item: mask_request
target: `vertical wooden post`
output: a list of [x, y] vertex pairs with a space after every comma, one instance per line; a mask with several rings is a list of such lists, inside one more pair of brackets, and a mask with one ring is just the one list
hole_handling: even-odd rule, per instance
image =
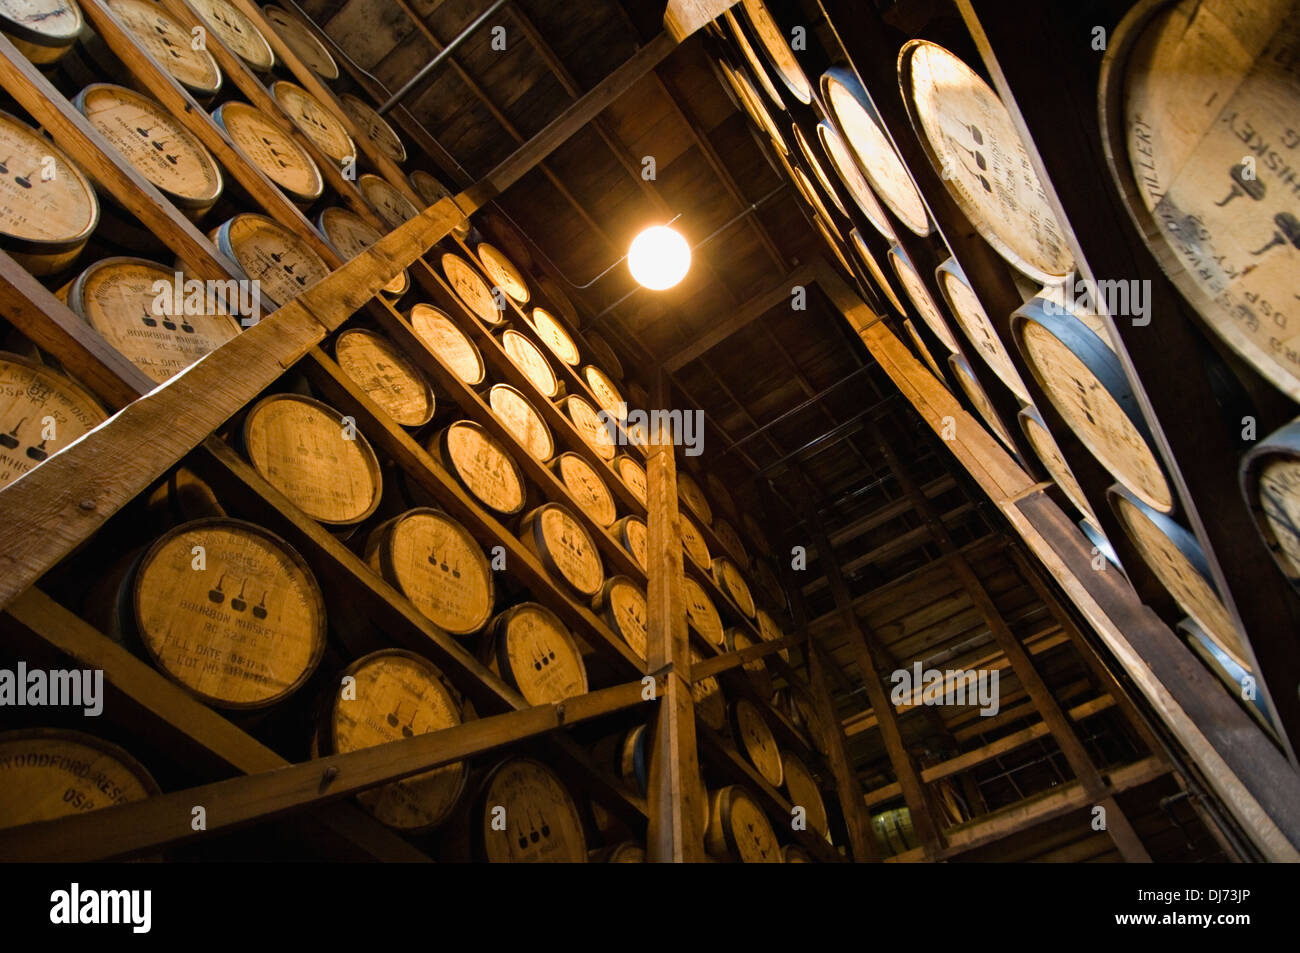
[[936, 859], [942, 847], [940, 830], [934, 819], [918, 767], [904, 747], [895, 711], [876, 666], [871, 644], [876, 641], [875, 636], [859, 620], [854, 610], [852, 600], [835, 559], [830, 541], [813, 507], [811, 489], [809, 485], [802, 499], [805, 523], [817, 552], [835, 603], [838, 616], [858, 665], [862, 681], [879, 726], [885, 747], [911, 815], [914, 827], [927, 859]]
[[[652, 671], [671, 665], [660, 702], [654, 730], [649, 777], [649, 825], [647, 855], [650, 862], [686, 862], [703, 860], [703, 831], [698, 829], [703, 792], [697, 755], [684, 582], [683, 554], [677, 508], [674, 438], [671, 427], [657, 428], [652, 416], [647, 459], [648, 585], [647, 660]], [[671, 397], [666, 374], [661, 369], [656, 372], [651, 405], [668, 411]]]
[[1150, 857], [1115, 799], [1105, 794], [1107, 787], [1076, 734], [1069, 720], [1034, 666], [1028, 653], [1006, 624], [991, 597], [958, 547], [927, 497], [919, 489], [878, 427], [873, 422], [871, 431], [891, 470], [923, 521], [986, 624], [1083, 787], [1105, 811], [1106, 830], [1126, 860], [1130, 862], [1150, 862]]
[[[823, 727], [827, 748], [827, 759], [835, 779], [837, 792], [848, 832], [851, 855], [856, 862], [879, 862], [881, 858], [870, 825], [870, 814], [866, 806], [864, 790], [848, 755], [846, 738], [841, 720], [834, 709], [828, 675], [830, 662], [807, 624], [807, 612], [799, 586], [793, 578], [786, 557], [776, 559], [780, 576], [786, 588], [791, 617], [795, 630], [805, 634], [804, 650], [807, 658], [811, 694], [816, 714]], [[775, 507], [775, 495], [766, 479], [757, 482], [764, 506], [769, 515]], [[790, 545], [785, 538], [776, 539], [776, 544], [788, 554]]]

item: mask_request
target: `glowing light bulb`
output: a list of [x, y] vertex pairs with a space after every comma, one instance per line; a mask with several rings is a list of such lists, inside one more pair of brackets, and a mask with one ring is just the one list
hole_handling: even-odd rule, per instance
[[665, 290], [678, 284], [688, 272], [691, 262], [691, 248], [681, 234], [666, 226], [653, 226], [642, 231], [633, 241], [629, 249], [628, 262], [629, 270], [638, 283], [652, 290]]

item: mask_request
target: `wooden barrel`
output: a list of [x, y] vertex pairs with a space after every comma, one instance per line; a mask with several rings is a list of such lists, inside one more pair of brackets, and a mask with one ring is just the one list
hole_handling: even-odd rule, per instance
[[895, 274], [921, 317], [943, 345], [953, 352], [958, 352], [960, 349], [956, 339], [942, 314], [906, 255], [901, 246], [895, 245], [890, 250], [888, 257]]
[[155, 666], [199, 698], [220, 708], [253, 709], [271, 705], [291, 695], [304, 683], [319, 663], [325, 646], [325, 610], [320, 588], [302, 557], [280, 538], [251, 523], [220, 517], [192, 521], [167, 532], [148, 549], [123, 584], [119, 612], [127, 630], [136, 635]]
[[742, 71], [732, 69], [727, 63], [719, 61], [720, 70], [732, 88], [741, 107], [770, 139], [773, 146], [782, 156], [788, 153], [788, 148], [778, 127], [746, 75]]
[[768, 60], [790, 93], [801, 103], [806, 105], [812, 102], [813, 90], [790, 46], [789, 41], [761, 0], [743, 0], [742, 7], [749, 25]]
[[446, 313], [430, 305], [421, 303], [412, 307], [408, 314], [408, 319], [415, 334], [449, 371], [471, 388], [482, 384], [486, 375], [484, 362], [479, 349]]
[[785, 610], [787, 600], [784, 588], [772, 567], [765, 559], [754, 559], [752, 568], [753, 578], [760, 590], [766, 593], [773, 603], [779, 608]]
[[[771, 698], [775, 691], [773, 680], [764, 660], [760, 658], [744, 663], [743, 667], [760, 697], [766, 700]], [[725, 648], [729, 652], [738, 652], [757, 644], [747, 633], [737, 628], [730, 628], [724, 631]]]
[[792, 723], [807, 736], [814, 749], [824, 755], [828, 752], [828, 729], [806, 696], [796, 691], [789, 691], [786, 700]]
[[1025, 406], [1019, 413], [1018, 418], [1022, 431], [1041, 463], [1069, 501], [1087, 518], [1095, 523], [1097, 519], [1085, 495], [1038, 412], [1031, 406]]
[[814, 222], [828, 247], [834, 254], [848, 276], [853, 277], [856, 273], [845, 254], [841, 243], [842, 239], [837, 231], [822, 214], [816, 214], [814, 218]]
[[[858, 165], [875, 192], [908, 229], [921, 236], [928, 235], [931, 230], [927, 209], [910, 175], [880, 123], [876, 109], [852, 69], [837, 66], [825, 72], [820, 81], [823, 99], [840, 133], [856, 158]], [[883, 233], [889, 237], [893, 229]]]
[[924, 363], [932, 372], [941, 384], [947, 386], [943, 374], [937, 361], [910, 319], [904, 319], [903, 326], [905, 331], [914, 348]]
[[794, 124], [791, 129], [797, 146], [813, 175], [814, 182], [820, 187], [821, 193], [831, 200], [832, 204], [841, 216], [848, 216], [848, 211], [839, 198], [822, 160], [813, 146], [805, 136], [798, 124]]
[[1082, 444], [1124, 485], [1147, 504], [1163, 512], [1171, 512], [1175, 501], [1153, 447], [1153, 439], [1117, 355], [1083, 323], [1042, 298], [1035, 298], [1013, 313], [1013, 332], [1032, 374]]
[[584, 365], [581, 370], [583, 378], [591, 389], [598, 406], [609, 414], [617, 417], [626, 405], [625, 399], [616, 384], [599, 368], [593, 365]]
[[755, 604], [748, 585], [737, 566], [728, 558], [720, 556], [713, 559], [710, 571], [719, 588], [730, 598], [744, 615], [753, 618], [755, 613]]
[[615, 576], [606, 580], [600, 591], [592, 601], [592, 608], [612, 630], [618, 634], [640, 658], [647, 659], [647, 640], [648, 608], [644, 592], [636, 583], [626, 576]]
[[262, 301], [276, 307], [285, 304], [329, 274], [329, 267], [302, 237], [266, 216], [245, 212], [220, 225], [210, 236], [220, 251], [233, 259], [248, 279], [258, 282]]
[[559, 504], [547, 503], [529, 512], [523, 519], [520, 529], [521, 540], [540, 560], [549, 573], [588, 600], [599, 592], [604, 582], [604, 569], [594, 542], [581, 523], [569, 510]]
[[1300, 528], [1300, 420], [1295, 420], [1266, 437], [1243, 460], [1240, 469], [1241, 486], [1259, 531], [1278, 566], [1292, 585], [1300, 589]]
[[[780, 641], [787, 636], [768, 612], [760, 607], [755, 610], [755, 619], [760, 636], [765, 641]], [[790, 660], [789, 649], [783, 648], [777, 652], [788, 664]]]
[[990, 86], [964, 62], [941, 46], [928, 41], [914, 40], [903, 46], [899, 59], [900, 81], [907, 106], [922, 143], [949, 192], [970, 223], [1007, 262], [1037, 282], [1059, 283], [1072, 270], [1073, 261], [1065, 234], [1057, 220], [1010, 114]]
[[1070, 293], [1074, 287], [1078, 276], [1073, 273], [1064, 284], [1057, 286], [1045, 286], [1035, 295], [1046, 309], [1048, 303], [1056, 307], [1052, 313], [1066, 313], [1084, 323], [1108, 349], [1115, 351], [1115, 345], [1105, 321], [1097, 312], [1081, 306], [1087, 302], [1079, 297], [1071, 297]]
[[1194, 535], [1165, 514], [1158, 512], [1125, 490], [1114, 487], [1110, 490], [1111, 505], [1129, 537], [1147, 565], [1180, 607], [1243, 668], [1251, 668], [1248, 654], [1238, 635], [1230, 614], [1217, 593], [1205, 555]]
[[689, 625], [707, 641], [721, 649], [725, 648], [725, 634], [723, 624], [715, 606], [701, 585], [688, 574], [684, 579], [683, 593], [685, 598]]
[[134, 37], [137, 42], [184, 87], [199, 100], [206, 100], [216, 95], [222, 86], [223, 76], [215, 59], [204, 45], [197, 46], [193, 43], [190, 31], [179, 24], [157, 4], [139, 0], [106, 0], [106, 4], [119, 24]]
[[399, 135], [387, 121], [372, 107], [357, 96], [350, 94], [344, 94], [338, 98], [342, 108], [352, 122], [380, 152], [399, 165], [406, 161], [407, 155], [405, 147]]
[[379, 460], [363, 435], [336, 410], [321, 402], [295, 394], [275, 394], [258, 401], [246, 414], [241, 432], [244, 451], [259, 474], [309, 516], [328, 525], [351, 525], [366, 519], [378, 506], [383, 485]]
[[478, 632], [490, 618], [494, 603], [494, 583], [491, 569], [477, 542], [464, 527], [439, 510], [420, 506], [377, 526], [365, 543], [366, 563], [397, 589], [425, 616], [452, 635], [463, 636]]
[[782, 863], [781, 849], [771, 824], [758, 802], [740, 785], [730, 785], [713, 792], [710, 798], [711, 804], [710, 819], [705, 838], [706, 848], [716, 859], [744, 863]]
[[604, 460], [612, 462], [616, 453], [615, 438], [590, 402], [578, 395], [569, 395], [560, 402], [562, 408], [583, 440]]
[[[784, 155], [779, 154], [778, 159], [802, 196], [815, 213], [814, 220], [825, 233], [833, 233], [834, 229], [830, 225], [831, 215], [818, 190], [802, 168]], [[833, 241], [828, 242], [834, 246]]]
[[[6, 157], [3, 166], [9, 174], [0, 174], [0, 244], [17, 262], [35, 275], [52, 274], [69, 265], [80, 253], [99, 221], [99, 205], [91, 182], [64, 153], [26, 124], [7, 114], [0, 112], [0, 149]], [[49, 180], [43, 170], [49, 167], [46, 156], [53, 158], [53, 178]]]
[[723, 16], [738, 47], [751, 73], [758, 81], [769, 101], [780, 110], [785, 108], [780, 94], [770, 77], [768, 70], [749, 41], [743, 29], [731, 10], [726, 10]]
[[[332, 206], [323, 210], [317, 220], [317, 226], [329, 245], [344, 262], [349, 261], [377, 242], [381, 236], [377, 230], [357, 214], [341, 207]], [[404, 269], [382, 289], [384, 293], [397, 297], [403, 295], [409, 287], [409, 273]]]
[[741, 568], [748, 569], [750, 565], [750, 558], [738, 533], [731, 523], [720, 518], [713, 522], [713, 531], [723, 546]]
[[1300, 220], [1296, 219], [1293, 151], [1300, 122], [1299, 65], [1293, 52], [1300, 41], [1300, 22], [1294, 0], [1263, 0], [1250, 6], [1248, 16], [1238, 3], [1216, 0], [1201, 2], [1137, 2], [1116, 29], [1104, 57], [1100, 87], [1103, 137], [1107, 158], [1125, 204], [1157, 261], [1211, 330], [1291, 398], [1300, 401], [1300, 332], [1289, 325], [1297, 316], [1294, 277], [1300, 265]]
[[73, 380], [32, 360], [10, 353], [0, 352], [0, 487], [6, 486], [107, 419], [107, 414], [96, 399]]
[[233, 100], [224, 103], [213, 112], [213, 118], [227, 133], [234, 144], [249, 162], [271, 179], [292, 201], [301, 205], [311, 205], [323, 194], [324, 182], [321, 172], [311, 156], [277, 125], [270, 116], [245, 103]]
[[[727, 705], [719, 681], [713, 675], [700, 679], [692, 678], [691, 688], [696, 714], [701, 722], [715, 732], [724, 732], [727, 727]], [[691, 648], [693, 666], [703, 661], [703, 657], [698, 650]]]
[[490, 287], [475, 268], [462, 257], [451, 253], [444, 253], [441, 258], [441, 264], [448, 283], [459, 299], [471, 313], [490, 326], [500, 325], [504, 320], [504, 313]]
[[395, 229], [419, 215], [420, 211], [408, 197], [385, 179], [372, 173], [365, 173], [358, 178], [357, 185], [363, 197], [389, 229]]
[[805, 763], [789, 750], [780, 752], [784, 771], [784, 784], [792, 806], [804, 807], [808, 829], [830, 840], [830, 830], [828, 814], [820, 788], [814, 776]]
[[474, 249], [484, 272], [493, 285], [518, 303], [526, 303], [529, 299], [530, 293], [523, 275], [503, 251], [487, 242], [481, 242]]
[[517, 389], [505, 384], [495, 384], [489, 390], [489, 405], [494, 414], [515, 437], [528, 453], [541, 462], [546, 462], [554, 454], [555, 446], [550, 430], [536, 409]]
[[589, 856], [589, 862], [604, 863], [646, 863], [646, 852], [643, 846], [633, 841], [624, 841], [592, 852]]
[[336, 338], [334, 351], [341, 369], [386, 413], [398, 424], [405, 427], [419, 427], [431, 420], [435, 411], [435, 396], [431, 386], [418, 367], [385, 336], [366, 330], [346, 330]]
[[604, 737], [592, 748], [592, 756], [597, 765], [619, 779], [629, 791], [644, 797], [648, 792], [649, 756], [649, 739], [646, 725], [642, 724]]
[[82, 14], [75, 0], [51, 0], [43, 4], [20, 3], [6, 3], [0, 11], [0, 30], [34, 65], [45, 66], [58, 60], [73, 47], [84, 26]]
[[354, 162], [357, 156], [357, 148], [343, 124], [333, 111], [302, 87], [284, 80], [277, 80], [268, 87], [272, 97], [302, 133], [327, 156], [343, 167]]
[[[739, 511], [725, 481], [715, 472], [710, 470], [705, 473], [705, 479], [708, 495], [721, 510], [734, 519], [739, 517]], [[729, 524], [725, 524], [730, 532], [735, 533], [734, 527]], [[717, 524], [713, 529], [718, 533]], [[738, 535], [735, 540], [739, 543]], [[743, 546], [739, 547], [743, 550]]]
[[559, 319], [543, 308], [536, 307], [531, 311], [530, 323], [541, 339], [560, 360], [571, 366], [577, 366], [580, 362], [580, 354], [572, 337]]
[[433, 175], [422, 169], [418, 169], [411, 172], [408, 179], [413, 189], [427, 205], [434, 205], [443, 198], [451, 197], [452, 193]]
[[160, 294], [159, 288], [174, 289], [178, 273], [154, 262], [136, 258], [117, 257], [101, 260], [85, 270], [58, 294], [75, 314], [94, 328], [108, 343], [155, 382], [163, 382], [240, 333], [240, 325], [232, 316], [206, 306], [188, 308], [176, 299], [171, 289]]
[[[354, 680], [346, 688], [331, 687], [328, 711], [317, 740], [321, 754], [342, 754], [457, 726], [462, 722], [461, 708], [444, 683], [443, 675], [430, 661], [405, 650], [385, 649], [367, 655], [346, 668], [341, 677]], [[404, 832], [417, 833], [433, 830], [448, 818], [463, 793], [468, 776], [468, 766], [463, 760], [360, 793], [357, 802], [384, 824]]]
[[786, 844], [781, 847], [782, 861], [785, 863], [813, 863], [813, 857], [803, 848], [794, 844]]
[[677, 494], [680, 501], [705, 524], [710, 524], [712, 520], [712, 510], [702, 489], [698, 483], [690, 474], [683, 470], [679, 470], [677, 474]]
[[872, 832], [882, 853], [889, 856], [903, 853], [919, 846], [914, 830], [909, 808], [903, 807], [879, 813], [871, 817]]
[[647, 476], [644, 467], [630, 456], [623, 454], [616, 458], [613, 465], [616, 472], [639, 501], [645, 506], [647, 500]]
[[276, 63], [276, 58], [270, 45], [258, 27], [237, 8], [226, 0], [192, 0], [189, 5], [213, 33], [254, 71], [260, 73], [269, 73]]
[[524, 602], [504, 611], [493, 620], [489, 636], [483, 643], [484, 662], [509, 685], [521, 694], [529, 705], [555, 703], [586, 693], [588, 689], [587, 673], [579, 646], [568, 630], [553, 612], [536, 602]]
[[743, 752], [764, 779], [774, 787], [780, 787], [785, 779], [781, 754], [773, 734], [758, 706], [743, 696], [735, 701], [732, 708], [732, 716], [735, 736]]
[[583, 337], [597, 364], [603, 368], [611, 377], [621, 380], [625, 376], [623, 367], [616, 354], [603, 336], [593, 331], [588, 331]]
[[580, 509], [601, 526], [609, 526], [615, 522], [617, 512], [613, 497], [599, 474], [584, 458], [574, 452], [565, 452], [556, 458], [552, 466]]
[[186, 467], [177, 467], [163, 477], [152, 489], [145, 491], [146, 511], [156, 525], [155, 535], [160, 535], [178, 524], [210, 516], [225, 516], [226, 512], [211, 487]]
[[470, 494], [491, 510], [509, 517], [521, 511], [526, 501], [526, 488], [521, 471], [506, 449], [479, 424], [471, 420], [458, 420], [444, 428], [429, 441], [429, 451], [439, 458], [447, 469]]
[[268, 5], [261, 10], [263, 16], [283, 42], [298, 59], [321, 78], [327, 81], [339, 79], [338, 67], [330, 53], [301, 20], [280, 6]]
[[751, 541], [760, 553], [769, 556], [773, 556], [773, 551], [762, 528], [751, 513], [746, 512], [742, 518], [745, 529]]
[[896, 238], [887, 216], [867, 181], [860, 171], [849, 147], [829, 120], [823, 120], [817, 125], [818, 138], [834, 172], [845, 189], [871, 225], [883, 236], [892, 243], [896, 243]]
[[529, 244], [506, 216], [480, 210], [475, 216], [475, 228], [479, 235], [478, 241], [486, 240], [494, 245], [523, 276], [527, 272], [537, 270], [537, 266], [529, 248]]
[[707, 570], [711, 568], [711, 557], [704, 539], [700, 531], [693, 521], [683, 512], [679, 510], [678, 519], [683, 548], [689, 558], [702, 569]]
[[1092, 522], [1086, 519], [1081, 519], [1078, 524], [1085, 537], [1092, 546], [1094, 556], [1100, 554], [1112, 565], [1123, 572], [1123, 568], [1118, 557], [1109, 541], [1097, 526]]
[[121, 748], [91, 735], [75, 731], [38, 728], [0, 733], [0, 828], [17, 827], [141, 800], [161, 793], [159, 787], [147, 770]]
[[497, 765], [485, 780], [475, 814], [478, 852], [485, 861], [496, 863], [542, 862], [579, 863], [587, 861], [587, 844], [577, 805], [564, 785], [551, 769], [532, 759], [512, 758]]
[[939, 286], [958, 325], [973, 344], [978, 354], [1018, 399], [1027, 404], [1032, 402], [1031, 396], [991, 321], [970, 286], [956, 259], [950, 257], [939, 266], [937, 274]]
[[1188, 645], [1214, 675], [1220, 680], [1230, 693], [1265, 730], [1276, 737], [1276, 730], [1271, 711], [1264, 699], [1259, 695], [1255, 679], [1249, 670], [1238, 663], [1192, 619], [1186, 618], [1179, 622], [1177, 629]]
[[628, 515], [616, 521], [611, 528], [611, 532], [644, 570], [648, 571], [648, 527], [644, 520], [634, 515]]
[[559, 382], [553, 369], [538, 347], [522, 334], [514, 329], [506, 329], [501, 338], [502, 347], [508, 357], [520, 370], [528, 380], [545, 398], [552, 399], [556, 397], [560, 388]]
[[85, 87], [72, 102], [108, 142], [174, 205], [193, 221], [198, 219], [220, 198], [224, 183], [220, 168], [201, 141], [154, 100], [124, 87], [101, 83]]
[[874, 282], [876, 287], [884, 296], [887, 303], [893, 307], [898, 314], [903, 315], [907, 312], [892, 284], [875, 256], [866, 244], [858, 230], [854, 229], [850, 234], [850, 241], [858, 258]]
[[572, 328], [580, 328], [582, 323], [576, 307], [559, 283], [544, 273], [536, 273], [534, 283], [538, 291], [543, 295], [546, 300]]
[[980, 385], [966, 360], [960, 354], [951, 354], [948, 358], [949, 365], [962, 389], [988, 427], [1013, 455], [1017, 453], [1012, 436], [999, 416], [988, 395]]

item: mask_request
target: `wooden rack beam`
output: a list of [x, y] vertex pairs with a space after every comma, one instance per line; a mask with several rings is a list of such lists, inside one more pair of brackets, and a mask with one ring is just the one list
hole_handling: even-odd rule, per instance
[[[878, 428], [873, 428], [873, 433], [892, 471], [961, 582], [968, 595], [983, 616], [996, 642], [1023, 686], [1027, 689], [1041, 717], [1085, 790], [1100, 797], [1106, 785], [1050, 690], [1039, 674], [1029, 654], [1007, 625], [996, 605], [972, 567], [960, 554], [953, 538], [930, 502], [920, 490], [884, 435]], [[1102, 798], [1099, 803], [1105, 810], [1106, 830], [1128, 862], [1150, 862], [1150, 857], [1119, 805], [1113, 798]]]
[[[646, 462], [648, 521], [647, 557], [649, 568], [647, 651], [650, 667], [669, 669], [665, 694], [654, 729], [649, 776], [650, 813], [647, 855], [652, 862], [685, 862], [703, 859], [704, 832], [697, 829], [704, 794], [696, 746], [698, 726], [695, 717], [683, 568], [683, 552], [677, 506], [677, 487], [673, 434], [656, 426], [649, 435], [649, 454]], [[666, 376], [661, 372], [656, 375], [652, 405], [666, 407], [668, 395]]]
[[[0, 620], [0, 627], [16, 648], [35, 652], [46, 646], [86, 668], [103, 671], [113, 717], [122, 719], [128, 729], [149, 732], [158, 746], [179, 760], [198, 764], [223, 773], [232, 769], [248, 775], [287, 767], [289, 763], [157, 671], [33, 586], [9, 604]], [[428, 862], [429, 858], [353, 804], [333, 804], [313, 809], [314, 827], [334, 841], [341, 841], [363, 856], [375, 860]]]
[[[594, 718], [646, 703], [640, 681], [599, 690], [554, 704], [546, 704], [469, 721], [453, 727], [263, 772], [154, 796], [137, 801], [0, 831], [0, 856], [36, 862], [84, 862], [132, 858], [167, 847], [209, 839], [229, 831], [335, 801], [395, 781]], [[191, 824], [193, 805], [205, 807], [206, 827], [196, 831]]]

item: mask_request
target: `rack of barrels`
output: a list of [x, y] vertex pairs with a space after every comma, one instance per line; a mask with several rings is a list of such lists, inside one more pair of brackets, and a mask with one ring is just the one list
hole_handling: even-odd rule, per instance
[[[141, 661], [170, 687], [293, 762], [426, 734], [507, 709], [552, 704], [644, 676], [647, 650], [645, 434], [618, 414], [641, 389], [554, 279], [539, 271], [527, 241], [487, 212], [455, 229], [41, 579], [41, 592]], [[36, 9], [1, 7], [0, 248], [14, 263], [8, 282], [27, 304], [4, 330], [0, 483], [9, 484], [105, 421], [130, 398], [169, 382], [450, 192], [434, 169], [341, 76], [327, 39], [291, 9], [232, 0], [52, 0]], [[441, 860], [637, 862], [644, 859], [648, 708], [577, 728], [557, 747], [543, 740], [443, 767], [362, 793], [357, 803], [377, 821]], [[831, 860], [835, 805], [826, 803], [825, 732], [785, 649], [694, 684], [700, 721], [722, 747], [724, 764], [704, 763], [700, 829], [712, 858], [727, 861]], [[211, 780], [115, 724], [111, 710], [103, 722], [8, 724], [0, 737], [0, 828], [24, 825]], [[784, 637], [785, 600], [762, 529], [714, 476], [683, 458], [678, 480], [688, 616], [697, 660]]]
[[[1044, 122], [1031, 146], [1077, 175], [1046, 188], [1015, 117], [989, 81], [976, 44], [947, 46], [906, 36], [848, 1], [824, 3], [837, 48], [791, 40], [812, 33], [793, 3], [744, 0], [709, 29], [719, 71], [778, 170], [790, 177], [835, 259], [930, 371], [1028, 471], [1048, 480], [1093, 547], [1094, 567], [1120, 571], [1270, 737], [1280, 728], [1276, 703], [1288, 707], [1294, 734], [1296, 588], [1300, 586], [1300, 482], [1299, 353], [1290, 327], [1300, 263], [1300, 227], [1293, 213], [1300, 154], [1300, 74], [1294, 54], [1300, 22], [1293, 0], [1265, 0], [1244, 17], [1237, 3], [1153, 0], [1118, 5], [1091, 62], [1057, 76], [1027, 64], [1037, 53], [1008, 39], [999, 51], [1027, 79], [1007, 81]], [[1102, 251], [1083, 246], [1051, 197], [1065, 187], [1085, 210], [1092, 190], [1113, 192], [1136, 229], [1133, 245], [1148, 256], [1157, 281], [1115, 280], [1085, 263]], [[1077, 72], [1097, 108], [1070, 121], [1094, 125], [1106, 162], [1078, 159], [1085, 149], [1057, 144], [1049, 93]], [[1141, 379], [1133, 368], [1159, 366], [1175, 325], [1196, 344], [1193, 364]], [[1190, 420], [1176, 404], [1192, 375], [1209, 396], [1206, 416]], [[1174, 452], [1210, 430], [1223, 435], [1222, 453]], [[976, 3], [965, 19], [1016, 20], [1010, 9]], [[1252, 574], [1243, 568], [1261, 543], [1273, 557]], [[955, 10], [925, 36], [963, 28]], [[1243, 513], [1237, 536], [1228, 538], [1226, 511]], [[968, 277], [958, 258], [980, 266]]]

